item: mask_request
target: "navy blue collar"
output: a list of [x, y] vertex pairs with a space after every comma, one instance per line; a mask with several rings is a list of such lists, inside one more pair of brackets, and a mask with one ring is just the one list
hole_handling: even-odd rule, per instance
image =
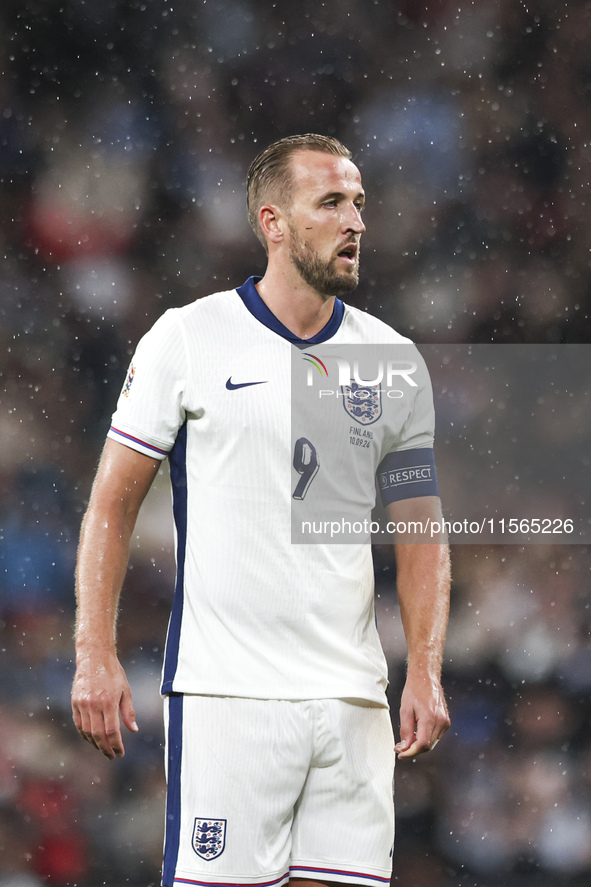
[[280, 322], [263, 301], [256, 288], [256, 284], [263, 278], [252, 276], [242, 286], [238, 287], [237, 291], [245, 306], [253, 316], [271, 330], [295, 345], [303, 347], [324, 342], [333, 337], [339, 328], [343, 318], [345, 306], [341, 299], [335, 298], [333, 313], [327, 324], [314, 337], [305, 340], [296, 336]]

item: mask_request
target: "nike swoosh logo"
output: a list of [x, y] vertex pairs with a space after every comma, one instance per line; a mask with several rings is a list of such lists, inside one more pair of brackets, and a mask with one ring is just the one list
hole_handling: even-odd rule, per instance
[[236, 390], [241, 388], [248, 387], [261, 384], [266, 384], [268, 380], [250, 382], [238, 383], [234, 383], [231, 381], [231, 377], [229, 377], [226, 383], [226, 388], [229, 390]]

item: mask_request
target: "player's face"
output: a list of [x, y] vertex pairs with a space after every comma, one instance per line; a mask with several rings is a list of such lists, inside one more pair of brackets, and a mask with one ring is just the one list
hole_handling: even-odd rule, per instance
[[359, 277], [359, 239], [365, 228], [361, 216], [365, 199], [359, 170], [349, 159], [321, 152], [299, 151], [291, 158], [293, 182], [292, 198], [288, 216], [290, 259], [304, 281], [323, 296], [338, 296], [351, 291], [357, 286]]

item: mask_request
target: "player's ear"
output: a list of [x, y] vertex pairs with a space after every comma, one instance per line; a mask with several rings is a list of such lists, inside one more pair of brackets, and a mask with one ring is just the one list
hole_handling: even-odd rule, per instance
[[282, 212], [276, 205], [266, 204], [259, 209], [259, 223], [262, 231], [266, 239], [272, 243], [279, 243], [283, 240], [284, 234], [285, 220]]

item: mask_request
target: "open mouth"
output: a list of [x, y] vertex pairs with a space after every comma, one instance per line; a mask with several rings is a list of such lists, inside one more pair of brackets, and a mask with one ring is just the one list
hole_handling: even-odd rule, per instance
[[358, 248], [357, 244], [353, 243], [346, 245], [343, 249], [338, 252], [338, 258], [342, 259], [346, 261], [350, 264], [355, 264], [357, 260]]

